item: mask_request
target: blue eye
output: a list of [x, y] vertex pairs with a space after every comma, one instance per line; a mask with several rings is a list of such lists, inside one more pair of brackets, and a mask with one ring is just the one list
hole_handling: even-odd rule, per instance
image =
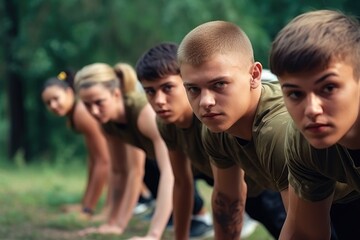
[[214, 87], [217, 88], [223, 88], [227, 85], [226, 84], [225, 82], [218, 82], [214, 84]]

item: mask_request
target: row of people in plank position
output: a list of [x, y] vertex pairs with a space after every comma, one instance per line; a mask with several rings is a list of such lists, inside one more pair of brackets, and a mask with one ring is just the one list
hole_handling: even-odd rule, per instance
[[[149, 49], [138, 59], [133, 76], [129, 82], [129, 65], [113, 66], [101, 62], [85, 66], [76, 73], [72, 90], [64, 86], [63, 91], [73, 97], [66, 101], [67, 109], [52, 107], [62, 98], [49, 90], [58, 85], [48, 83], [41, 94], [49, 108], [59, 115], [67, 115], [72, 129], [84, 133], [90, 156], [88, 185], [83, 198], [84, 213], [92, 213], [103, 186], [110, 174], [107, 221], [99, 227], [82, 230], [80, 234], [101, 233], [123, 234], [132, 215], [144, 185], [149, 189], [156, 202], [149, 229], [145, 237], [135, 237], [131, 239], [160, 239], [171, 217], [173, 222], [175, 239], [186, 239], [214, 231], [215, 239], [239, 239], [244, 226], [244, 213], [263, 224], [275, 239], [350, 239], [360, 231], [356, 219], [359, 212], [360, 167], [360, 69], [360, 24], [355, 18], [334, 10], [318, 10], [301, 14], [289, 22], [276, 36], [270, 49], [269, 64], [271, 72], [277, 76], [278, 81], [262, 82], [263, 65], [255, 60], [251, 42], [243, 30], [232, 22], [212, 21], [199, 25], [188, 33], [179, 44], [164, 42]], [[212, 218], [208, 215], [196, 184], [197, 179], [204, 179], [212, 188]], [[137, 79], [144, 91], [136, 89]]]

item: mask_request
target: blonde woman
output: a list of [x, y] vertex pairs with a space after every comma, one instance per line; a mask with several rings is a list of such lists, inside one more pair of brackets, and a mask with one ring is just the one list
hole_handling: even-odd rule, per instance
[[[118, 68], [102, 63], [96, 63], [86, 66], [78, 72], [75, 78], [75, 83], [78, 94], [91, 114], [101, 125], [106, 135], [114, 166], [114, 170], [114, 201], [119, 201], [119, 205], [111, 211], [107, 223], [95, 229], [86, 229], [83, 233], [109, 233], [122, 234], [131, 218], [133, 209], [139, 196], [144, 170], [145, 161], [156, 161], [160, 172], [159, 182], [156, 194], [156, 208], [147, 235], [142, 238], [133, 239], [160, 239], [171, 214], [172, 208], [172, 192], [174, 179], [166, 146], [158, 131], [155, 119], [155, 114], [143, 93], [136, 92], [128, 93], [122, 88], [122, 82], [119, 78]], [[125, 145], [126, 142], [132, 146]]]

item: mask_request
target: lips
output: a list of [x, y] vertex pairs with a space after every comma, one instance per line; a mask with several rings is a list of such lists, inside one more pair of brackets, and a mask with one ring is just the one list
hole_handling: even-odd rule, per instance
[[329, 124], [319, 123], [310, 123], [306, 125], [305, 125], [304, 129], [309, 132], [316, 133], [324, 133], [326, 129], [330, 126]]
[[328, 124], [320, 123], [310, 123], [306, 125], [305, 128], [306, 129], [311, 128], [315, 128], [324, 127], [328, 126]]
[[163, 117], [167, 117], [170, 116], [171, 112], [168, 110], [160, 110], [156, 111], [157, 114], [158, 115], [163, 118]]
[[210, 113], [212, 112], [201, 115], [203, 119], [204, 118], [211, 118], [221, 115], [218, 113]]

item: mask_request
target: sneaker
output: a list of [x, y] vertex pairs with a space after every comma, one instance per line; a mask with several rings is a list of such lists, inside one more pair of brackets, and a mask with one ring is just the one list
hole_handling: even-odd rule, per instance
[[145, 198], [141, 196], [138, 201], [138, 202], [133, 211], [133, 214], [136, 215], [140, 215], [146, 212], [154, 207], [155, 202], [153, 198], [152, 197], [148, 198]]
[[210, 225], [203, 221], [197, 219], [193, 219], [191, 220], [190, 233], [190, 239], [193, 240], [197, 240], [206, 238], [214, 236], [214, 232], [212, 224], [210, 224]]
[[148, 209], [148, 205], [144, 203], [137, 203], [137, 204], [133, 210], [133, 215], [139, 215], [145, 213]]
[[258, 222], [249, 217], [247, 213], [245, 213], [244, 216], [244, 221], [241, 233], [241, 239], [250, 237], [255, 231], [258, 225]]

